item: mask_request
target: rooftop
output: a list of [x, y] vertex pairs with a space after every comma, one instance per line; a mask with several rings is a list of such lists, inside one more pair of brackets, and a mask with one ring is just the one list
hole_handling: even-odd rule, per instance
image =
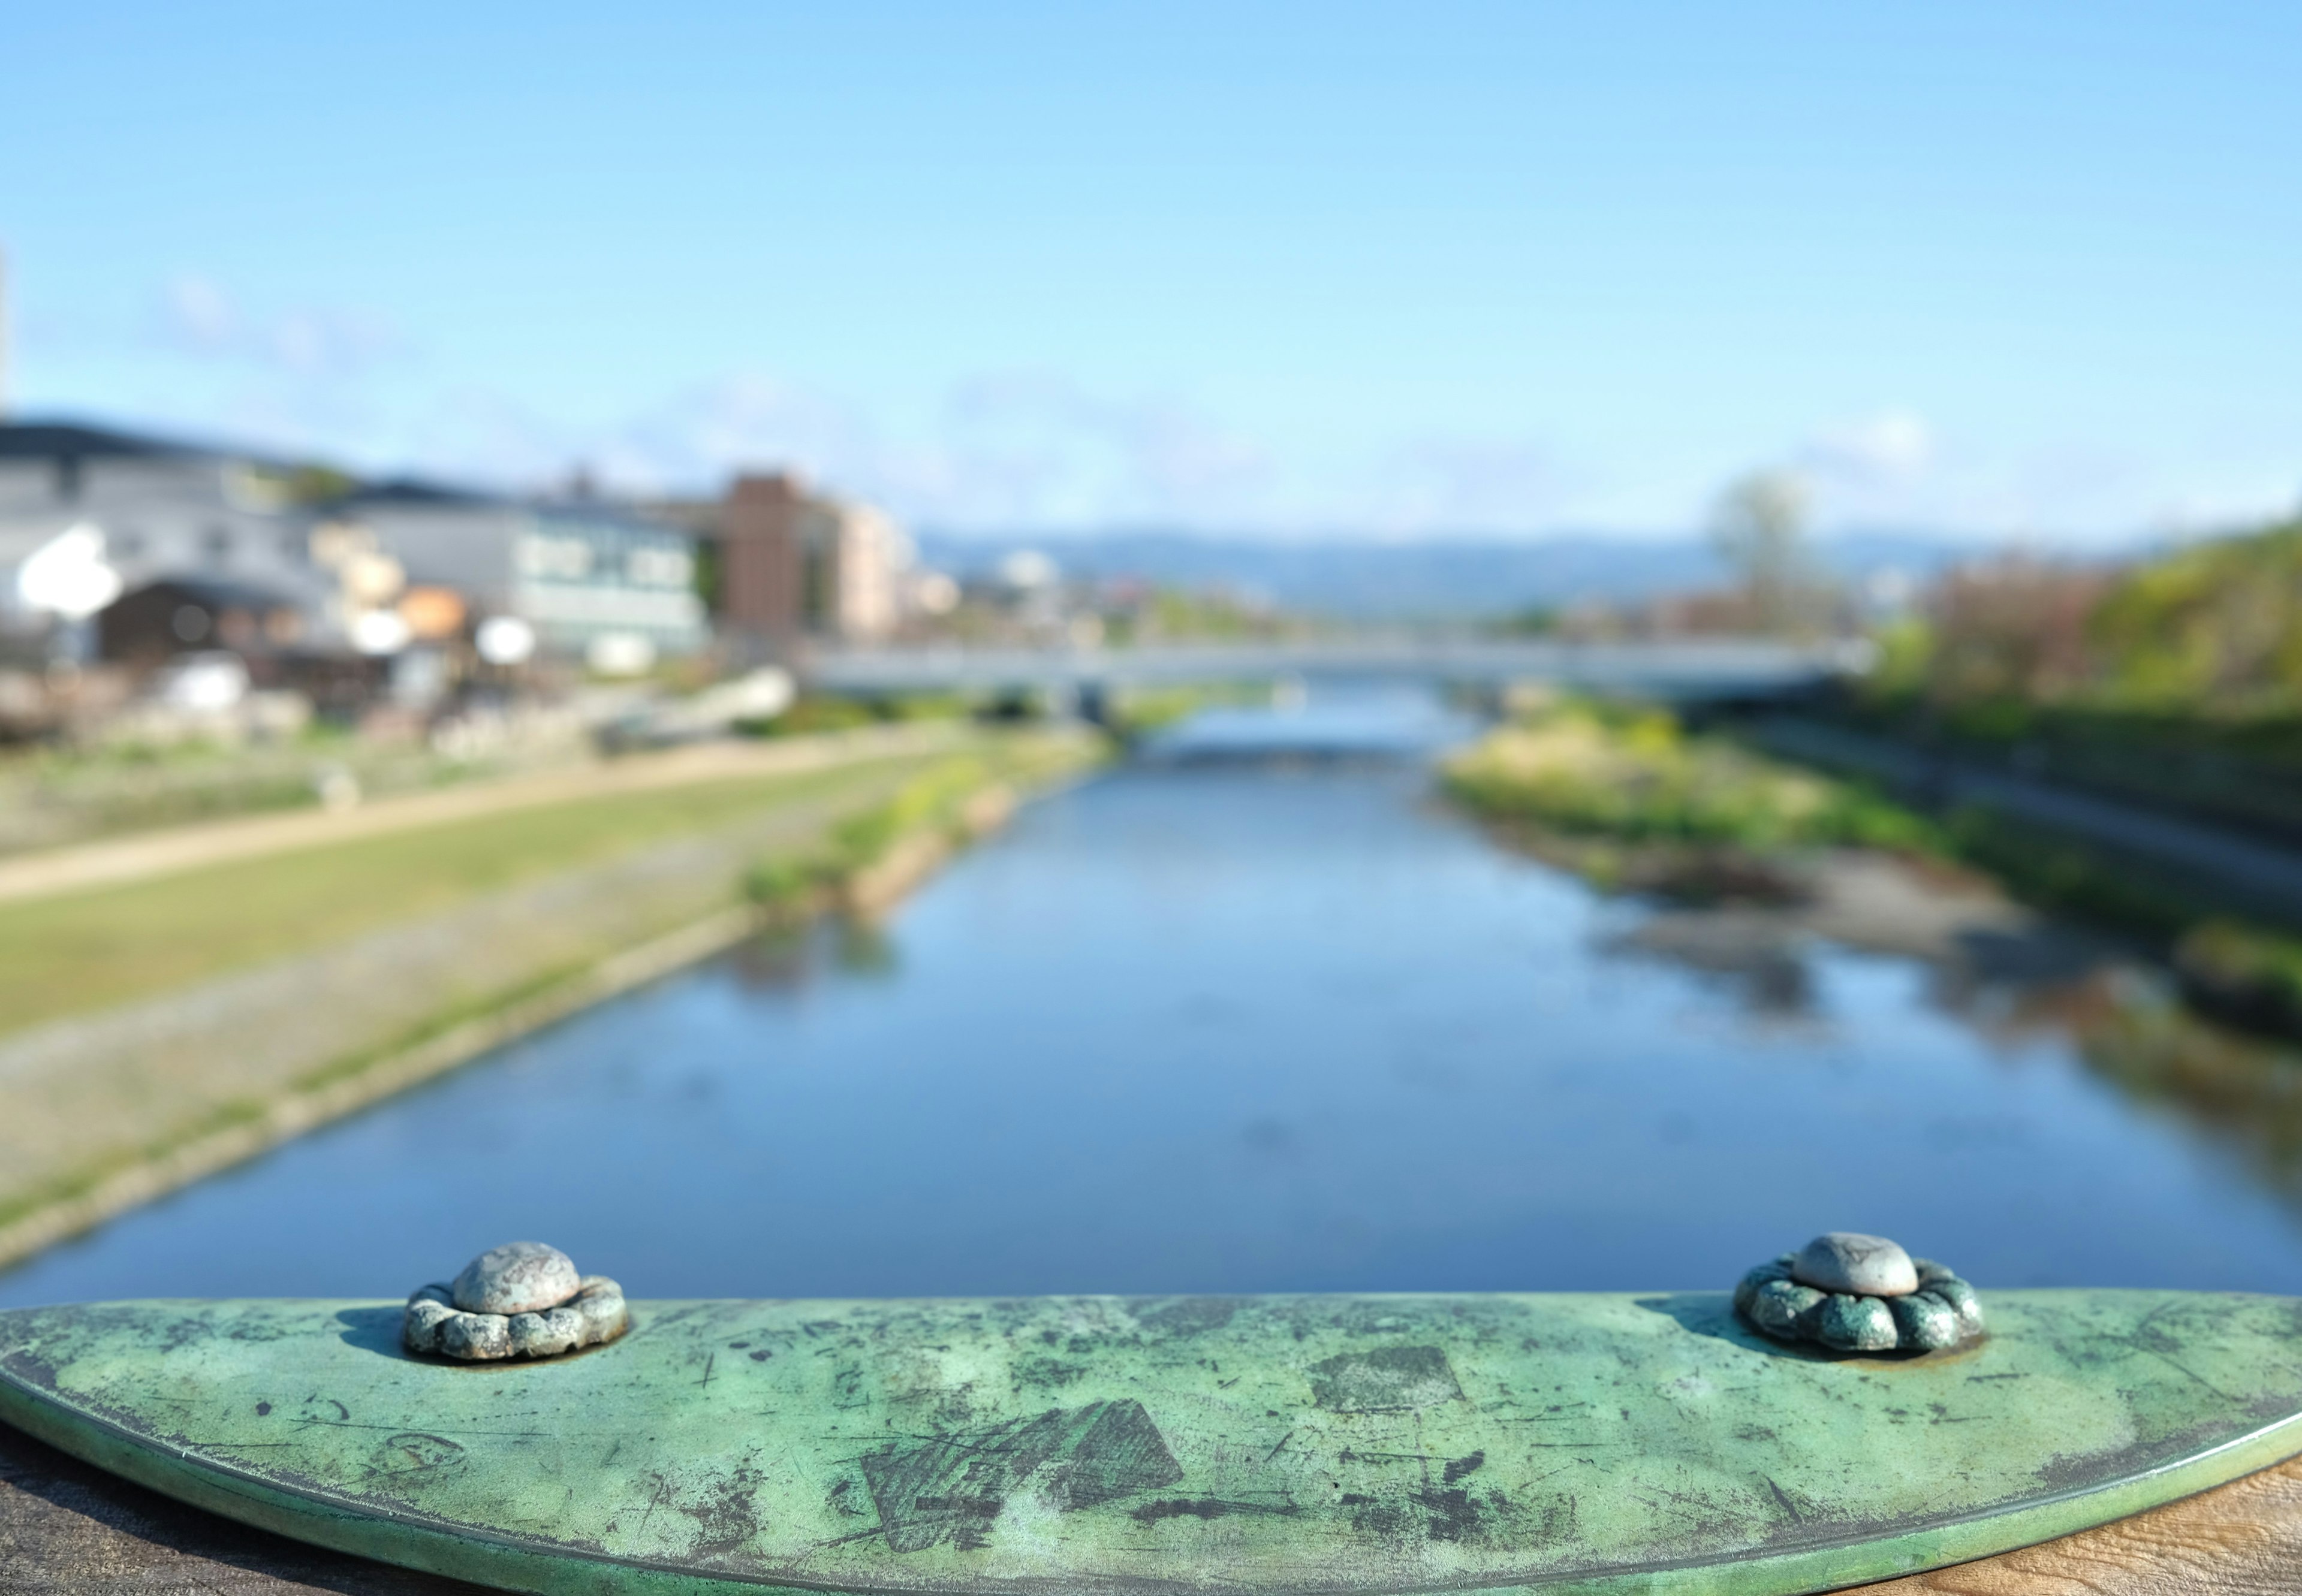
[[38, 422], [0, 424], [0, 458], [110, 457], [174, 457], [223, 454], [234, 452], [114, 430], [69, 423]]

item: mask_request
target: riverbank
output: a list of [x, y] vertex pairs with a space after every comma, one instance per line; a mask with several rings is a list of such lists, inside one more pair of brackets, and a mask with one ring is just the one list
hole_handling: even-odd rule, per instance
[[2090, 953], [2021, 908], [1984, 875], [1964, 868], [1932, 822], [1861, 789], [1769, 760], [1720, 738], [1688, 735], [1668, 713], [1567, 703], [1496, 732], [1445, 762], [1442, 777], [1449, 793], [1519, 848], [1609, 891], [1646, 896], [1664, 906], [1627, 937], [1627, 945], [1721, 972], [1760, 973], [1802, 936], [1822, 936], [1846, 945], [1920, 960], [1975, 978], [2084, 962]]
[[215, 735], [172, 742], [117, 741], [89, 745], [0, 747], [0, 860], [80, 846], [111, 837], [196, 827], [230, 819], [290, 813], [494, 784], [525, 774], [579, 768], [592, 759], [592, 741], [580, 714], [561, 708], [459, 721], [433, 738], [360, 736], [325, 726], [268, 728], [261, 735], [215, 728]]
[[[1568, 702], [1497, 732], [1449, 762], [1444, 779], [1457, 801], [1512, 833], [1521, 844], [1605, 887], [1675, 900], [1801, 905], [1821, 935], [1945, 961], [1913, 944], [2006, 951], [2005, 930], [2018, 918], [2062, 950], [2046, 962], [2065, 967], [2073, 937], [2118, 944], [2164, 964], [2190, 1004], [2208, 1018], [2280, 1038], [2302, 1035], [2302, 946], [2281, 928], [2231, 915], [2231, 900], [2207, 892], [2197, 869], [2172, 873], [2104, 842], [2147, 823], [2184, 833], [2174, 841], [2239, 856], [2260, 845], [2140, 816], [2101, 813], [2102, 802], [2063, 795], [1946, 789], [1935, 765], [1904, 755], [1919, 777], [1933, 772], [1934, 805], [1905, 803], [1839, 773], [1895, 778], [1901, 767], [1848, 757], [1845, 738], [1769, 722], [1736, 736], [1690, 734], [1668, 714]], [[1898, 875], [1911, 886], [1890, 913], [1846, 912], [1845, 903], [1880, 901], [1875, 884]], [[2279, 870], [2259, 863], [2252, 873], [2260, 892], [2281, 886]], [[2025, 967], [2038, 962], [2035, 945], [2017, 955]]]
[[929, 726], [618, 761], [597, 784], [487, 797], [480, 791], [436, 795], [416, 819], [377, 809], [343, 836], [194, 866], [175, 859], [154, 874], [0, 903], [0, 1261], [10, 1260], [444, 1070], [530, 1029], [730, 945], [794, 911], [750, 890], [760, 877], [805, 860], [817, 885], [880, 905], [1027, 794], [1100, 759], [1104, 743], [1086, 732]]

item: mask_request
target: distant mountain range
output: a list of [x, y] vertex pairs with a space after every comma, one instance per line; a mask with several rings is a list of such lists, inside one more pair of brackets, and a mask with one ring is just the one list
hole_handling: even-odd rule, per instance
[[[1719, 584], [1730, 575], [1708, 541], [1696, 537], [1671, 539], [1567, 535], [1517, 540], [1449, 539], [1414, 542], [1333, 539], [1307, 542], [1156, 531], [1037, 538], [929, 533], [920, 536], [921, 554], [929, 565], [963, 575], [988, 574], [1002, 558], [1026, 548], [1048, 555], [1067, 577], [1097, 580], [1131, 576], [1194, 589], [1222, 585], [1257, 594], [1288, 609], [1352, 618], [1415, 619], [1503, 615], [1590, 601], [1620, 602]], [[1840, 575], [1858, 582], [1891, 570], [1920, 582], [1946, 566], [1987, 551], [1970, 542], [1918, 533], [1859, 533], [1817, 542], [1818, 557]]]

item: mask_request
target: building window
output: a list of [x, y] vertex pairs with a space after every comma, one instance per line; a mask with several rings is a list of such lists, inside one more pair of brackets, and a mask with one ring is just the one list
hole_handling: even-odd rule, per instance
[[676, 589], [688, 587], [693, 580], [693, 560], [687, 552], [676, 547], [643, 545], [632, 549], [626, 560], [626, 577], [634, 585]]
[[532, 577], [582, 580], [592, 574], [593, 557], [590, 543], [580, 537], [533, 535], [523, 541], [519, 564], [524, 574]]

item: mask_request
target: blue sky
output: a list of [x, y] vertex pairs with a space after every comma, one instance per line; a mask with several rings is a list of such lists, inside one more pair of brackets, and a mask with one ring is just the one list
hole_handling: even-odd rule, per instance
[[0, 243], [10, 257], [15, 409], [80, 412], [321, 449], [353, 462], [536, 483], [584, 461], [612, 483], [692, 489], [738, 465], [790, 461], [930, 526], [1050, 532], [1118, 525], [1378, 534], [1687, 530], [1733, 475], [1767, 466], [1804, 471], [1826, 525], [1926, 526], [1989, 540], [2094, 542], [2285, 511], [2302, 493], [2302, 6], [2083, 4], [1139, 5], [258, 5], [12, 7], [0, 25]]

